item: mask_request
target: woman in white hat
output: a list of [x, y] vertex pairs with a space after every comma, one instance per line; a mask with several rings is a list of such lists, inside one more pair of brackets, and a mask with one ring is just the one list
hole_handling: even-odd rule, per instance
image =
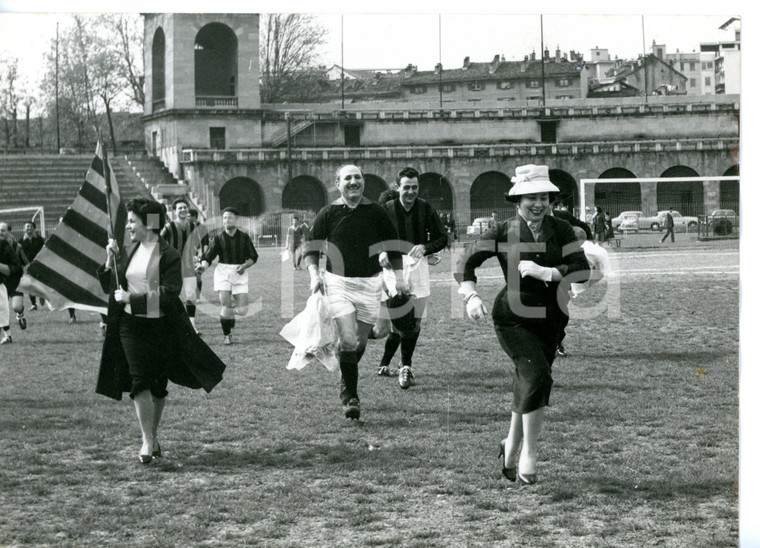
[[567, 323], [567, 297], [570, 282], [581, 282], [587, 280], [589, 266], [569, 223], [550, 215], [550, 197], [560, 190], [548, 179], [548, 166], [526, 165], [517, 168], [513, 186], [505, 197], [517, 205], [517, 215], [486, 231], [459, 260], [454, 278], [459, 282], [469, 318], [478, 320], [486, 314], [486, 309], [476, 290], [475, 269], [490, 257], [497, 257], [507, 283], [495, 299], [492, 315], [499, 343], [515, 364], [513, 379], [514, 398], [509, 433], [500, 444], [501, 473], [509, 480], [531, 485], [537, 481], [537, 441], [552, 387], [551, 367], [563, 329]]

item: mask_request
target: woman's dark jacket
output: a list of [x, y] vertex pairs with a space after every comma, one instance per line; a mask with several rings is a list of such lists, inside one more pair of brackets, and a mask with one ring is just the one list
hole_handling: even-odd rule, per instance
[[[489, 258], [496, 256], [501, 267], [507, 286], [498, 296], [493, 307], [494, 324], [510, 325], [540, 322], [564, 326], [567, 321], [567, 307], [570, 282], [581, 283], [587, 280], [589, 275], [589, 265], [569, 223], [547, 214], [543, 219], [538, 243], [534, 238], [525, 220], [518, 216], [500, 223], [483, 234], [458, 261], [455, 279], [460, 283], [464, 281], [477, 281], [474, 270]], [[519, 260], [530, 260], [541, 266], [557, 268], [564, 280], [545, 282], [529, 276], [521, 278], [518, 269]]]
[[[164, 374], [174, 383], [191, 388], [202, 388], [208, 392], [222, 380], [225, 365], [197, 334], [179, 297], [182, 286], [181, 259], [179, 253], [164, 240], [159, 237], [159, 275], [157, 280], [149, 280], [149, 292], [145, 294], [131, 295], [130, 304], [133, 314], [146, 314], [149, 307], [160, 306], [168, 338], [159, 351], [166, 354]], [[131, 391], [132, 382], [127, 361], [120, 341], [119, 326], [124, 310], [124, 304], [116, 302], [113, 293], [117, 286], [113, 270], [102, 265], [98, 269], [97, 274], [103, 290], [109, 295], [107, 326], [96, 389], [97, 393], [120, 400], [123, 392]], [[134, 246], [124, 250], [117, 259], [118, 279], [123, 289], [127, 291], [126, 270], [138, 246]]]

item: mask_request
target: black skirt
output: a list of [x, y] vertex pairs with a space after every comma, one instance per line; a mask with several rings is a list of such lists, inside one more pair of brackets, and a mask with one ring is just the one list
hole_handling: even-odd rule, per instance
[[125, 312], [121, 316], [119, 324], [119, 335], [124, 354], [129, 366], [129, 372], [132, 379], [130, 394], [131, 398], [145, 390], [149, 390], [157, 398], [164, 398], [167, 394], [168, 374], [166, 370], [168, 363], [167, 356], [163, 349], [168, 339], [165, 318], [147, 318], [137, 317]]

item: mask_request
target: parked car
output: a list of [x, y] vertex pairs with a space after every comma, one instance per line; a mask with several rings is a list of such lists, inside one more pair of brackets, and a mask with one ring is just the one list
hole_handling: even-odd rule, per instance
[[639, 228], [639, 219], [640, 217], [634, 214], [629, 214], [627, 215], [621, 215], [622, 218], [617, 226], [617, 230], [621, 232], [627, 232], [629, 231], [638, 232]]
[[[658, 212], [654, 217], [640, 217], [639, 222], [640, 226], [644, 228], [648, 228], [654, 231], [660, 231], [665, 227], [668, 210], [664, 210]], [[683, 216], [677, 211], [674, 210], [670, 212], [674, 222], [674, 230], [690, 228], [696, 228], [698, 221], [698, 217], [688, 216]]]
[[617, 216], [611, 219], [612, 225], [614, 230], [622, 230], [619, 228], [624, 218], [628, 218], [632, 216], [637, 220], [644, 215], [642, 211], [624, 211]]
[[711, 230], [717, 235], [729, 235], [739, 228], [739, 218], [735, 211], [728, 209], [719, 209], [713, 211], [707, 218], [708, 231]]
[[466, 235], [479, 235], [485, 232], [488, 228], [489, 221], [491, 220], [491, 217], [479, 217], [474, 220], [471, 225], [466, 228]]

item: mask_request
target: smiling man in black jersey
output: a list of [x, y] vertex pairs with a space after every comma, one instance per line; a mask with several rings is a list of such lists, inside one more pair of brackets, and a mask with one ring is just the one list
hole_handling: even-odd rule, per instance
[[[315, 219], [304, 257], [311, 278], [310, 287], [312, 292], [325, 291], [330, 304], [330, 311], [335, 320], [339, 339], [339, 358], [341, 373], [341, 387], [340, 396], [346, 418], [359, 420], [360, 406], [358, 394], [358, 364], [364, 352], [368, 336], [379, 315], [382, 281], [379, 254], [384, 251], [396, 273], [396, 291], [408, 292], [403, 280], [401, 252], [391, 249], [398, 238], [398, 232], [384, 208], [364, 197], [364, 178], [361, 169], [354, 165], [344, 165], [336, 171], [336, 185], [341, 197], [320, 210]], [[319, 272], [319, 259], [321, 252], [327, 255], [326, 272]], [[391, 243], [386, 250], [385, 242]]]

